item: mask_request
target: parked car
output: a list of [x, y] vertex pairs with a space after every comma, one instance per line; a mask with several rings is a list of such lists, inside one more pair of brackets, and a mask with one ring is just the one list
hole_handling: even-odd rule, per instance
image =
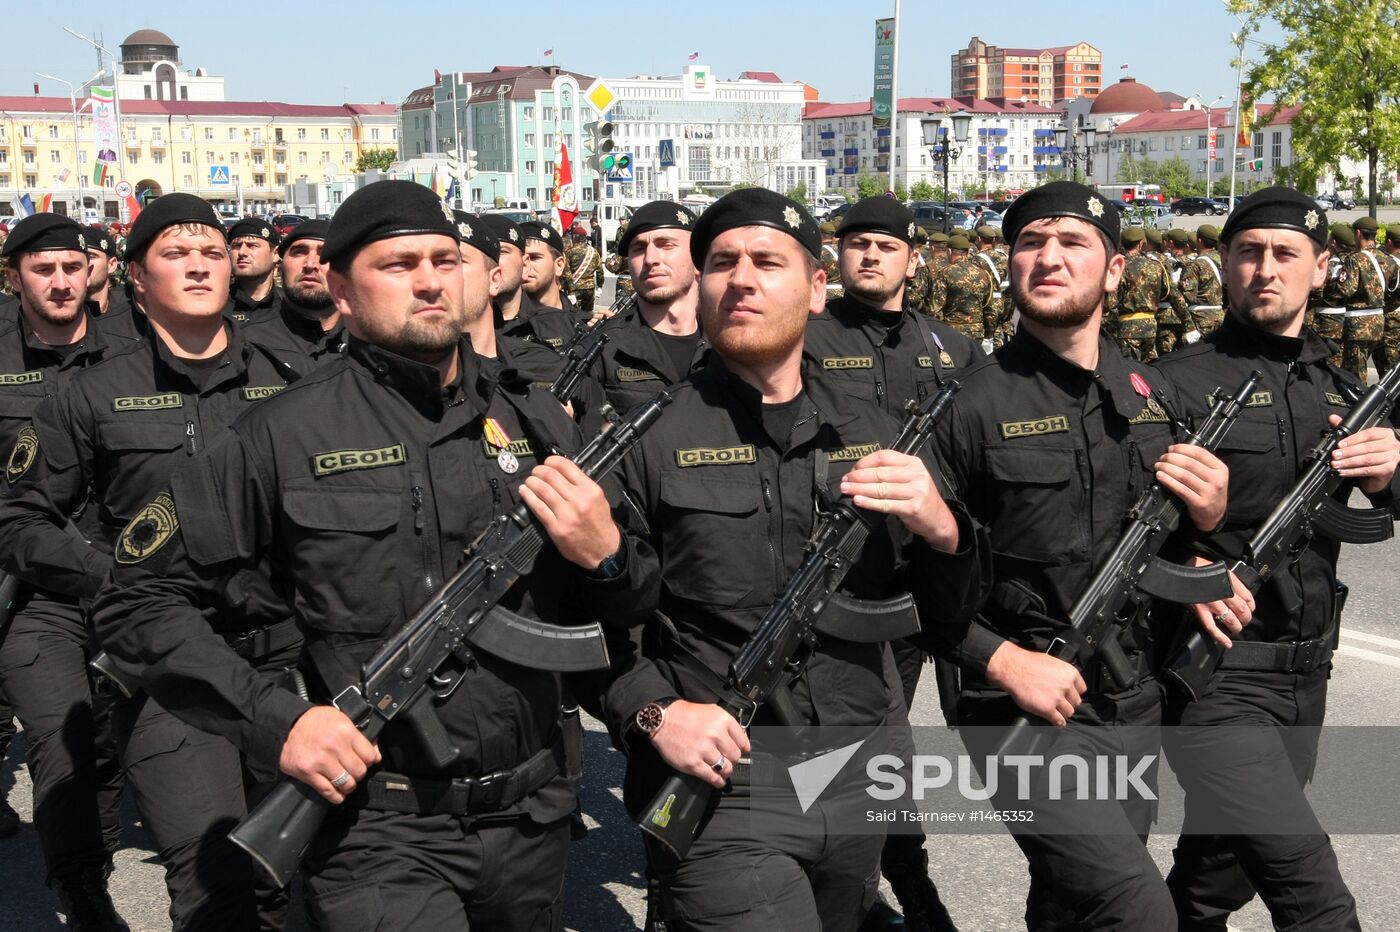
[[1172, 212], [1179, 215], [1194, 215], [1199, 214], [1212, 215], [1224, 215], [1228, 209], [1227, 205], [1219, 201], [1203, 197], [1183, 197], [1172, 203], [1171, 208]]
[[274, 214], [270, 220], [270, 223], [280, 236], [285, 236], [295, 227], [310, 218], [303, 215], [295, 214]]
[[965, 209], [949, 204], [946, 219], [941, 202], [925, 201], [913, 201], [908, 205], [918, 225], [930, 230], [948, 232], [961, 228], [968, 213]]
[[1150, 227], [1161, 230], [1170, 229], [1173, 225], [1173, 212], [1171, 208], [1164, 205], [1147, 202], [1142, 202], [1128, 207], [1124, 214], [1125, 224], [1134, 226]]
[[1355, 199], [1341, 191], [1336, 193], [1320, 195], [1314, 199], [1318, 206], [1328, 210], [1341, 209], [1355, 209]]

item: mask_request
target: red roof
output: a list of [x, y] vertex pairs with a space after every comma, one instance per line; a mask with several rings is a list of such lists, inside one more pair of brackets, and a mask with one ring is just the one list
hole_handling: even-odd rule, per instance
[[[1114, 133], [1130, 133], [1204, 130], [1206, 124], [1205, 111], [1200, 109], [1144, 113], [1115, 127]], [[1296, 106], [1279, 108], [1272, 104], [1260, 104], [1257, 108], [1256, 125], [1275, 125], [1289, 123], [1301, 108]], [[1215, 108], [1211, 110], [1210, 125], [1214, 128], [1234, 126], [1232, 108]]]
[[767, 83], [783, 83], [777, 74], [769, 71], [744, 71], [739, 76], [739, 80], [754, 80]]
[[[390, 104], [305, 105], [266, 101], [165, 101], [124, 99], [120, 102], [123, 115], [216, 116], [251, 116], [292, 118], [341, 117], [352, 115], [379, 116], [393, 116], [397, 111], [397, 106]], [[15, 112], [42, 112], [64, 114], [70, 114], [70, 101], [59, 97], [3, 96], [0, 100], [0, 109]]]
[[[939, 97], [935, 98], [900, 98], [898, 108], [900, 112], [926, 113], [955, 112], [959, 110], [979, 114], [1025, 113], [1050, 116], [1059, 114], [1063, 111], [1017, 100], [970, 98]], [[803, 119], [830, 118], [869, 115], [872, 111], [871, 101], [866, 101], [850, 103], [809, 102], [804, 109]]]

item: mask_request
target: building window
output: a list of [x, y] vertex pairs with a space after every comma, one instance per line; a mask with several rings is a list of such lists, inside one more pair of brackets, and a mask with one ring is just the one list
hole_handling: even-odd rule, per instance
[[264, 163], [264, 157], [261, 151], [254, 153], [252, 161], [255, 166], [262, 166]]
[[710, 177], [710, 148], [703, 146], [689, 146], [688, 151], [688, 161], [690, 174], [689, 181], [708, 181]]
[[545, 148], [552, 150], [555, 145], [555, 135], [552, 133], [545, 133], [543, 143]]
[[163, 164], [164, 160], [164, 152], [159, 150], [152, 151], [152, 160], [154, 164]]
[[229, 127], [228, 130], [228, 141], [236, 141], [237, 137], [237, 131], [235, 127]]
[[[306, 130], [303, 126], [302, 128], [297, 128], [296, 133], [296, 138], [299, 140], [306, 140]], [[419, 118], [415, 117], [415, 121]]]
[[1203, 150], [1208, 149], [1208, 137], [1205, 135], [1201, 135], [1197, 137], [1197, 148]]
[[523, 143], [526, 148], [533, 148], [535, 145], [535, 134], [529, 133], [525, 134]]
[[376, 141], [380, 140], [380, 132], [379, 128], [371, 128], [370, 135], [371, 133], [371, 140]]
[[138, 164], [140, 155], [139, 150], [132, 149], [127, 152], [129, 164], [134, 166]]
[[1253, 157], [1259, 159], [1263, 159], [1264, 137], [1262, 132], [1257, 131], [1253, 133]]
[[522, 118], [525, 120], [534, 120], [534, 105], [527, 105], [522, 108]]
[[61, 156], [59, 151], [55, 149], [50, 151], [50, 162], [57, 165], [60, 161]]
[[213, 141], [214, 137], [214, 131], [212, 127], [205, 127], [204, 132], [204, 139], [207, 141]]
[[37, 187], [37, 175], [33, 174], [24, 174], [25, 186], [29, 188], [33, 188]]
[[1281, 131], [1276, 131], [1271, 133], [1271, 165], [1274, 169], [1280, 167], [1282, 160], [1282, 139], [1283, 135]]
[[190, 142], [192, 139], [192, 133], [190, 127], [182, 127], [180, 133], [180, 138], [182, 142]]
[[525, 160], [525, 172], [528, 174], [534, 174], [536, 169], [536, 162], [533, 160]]
[[187, 151], [181, 153], [181, 160], [182, 164], [192, 164], [192, 153]]
[[321, 128], [320, 133], [320, 139], [323, 141], [329, 141], [329, 128]]
[[1176, 141], [1174, 137], [1169, 136], [1165, 138], [1164, 147], [1166, 151], [1171, 151], [1175, 149]]
[[[353, 153], [349, 151], [345, 151], [343, 155], [343, 163], [347, 165], [352, 164], [354, 160]], [[421, 147], [420, 150], [421, 153]]]
[[253, 177], [253, 186], [256, 188], [261, 188], [265, 186], [265, 175], [259, 174], [255, 174]]
[[193, 188], [193, 177], [189, 175], [185, 175], [183, 178], [183, 186], [187, 188]]

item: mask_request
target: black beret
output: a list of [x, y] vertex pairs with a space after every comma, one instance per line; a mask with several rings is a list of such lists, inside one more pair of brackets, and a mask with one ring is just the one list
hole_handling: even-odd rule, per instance
[[562, 253], [564, 249], [562, 238], [558, 231], [551, 225], [532, 221], [528, 221], [519, 225], [523, 240], [537, 240], [543, 242], [558, 253]]
[[227, 238], [231, 244], [235, 238], [246, 237], [252, 237], [265, 240], [270, 246], [277, 247], [281, 239], [280, 235], [273, 226], [266, 222], [252, 217], [246, 217], [234, 224], [228, 231]]
[[212, 227], [222, 234], [224, 230], [223, 222], [214, 207], [208, 202], [192, 194], [178, 192], [157, 197], [145, 206], [129, 228], [125, 244], [125, 256], [128, 261], [139, 260], [150, 245], [162, 231], [170, 227], [185, 224], [198, 224]]
[[453, 214], [462, 242], [475, 248], [496, 262], [500, 261], [500, 242], [489, 228], [476, 214], [460, 210], [454, 210]]
[[[1291, 229], [1304, 233], [1320, 247], [1325, 248], [1329, 231], [1328, 221], [1325, 211], [1319, 208], [1313, 199], [1288, 186], [1271, 186], [1256, 191], [1239, 201], [1215, 238], [1227, 242], [1237, 232], [1256, 228]], [[1204, 238], [1205, 226], [1196, 232]]]
[[845, 214], [837, 231], [838, 236], [862, 232], [874, 232], [893, 236], [908, 244], [913, 242], [916, 226], [912, 212], [895, 198], [882, 196], [871, 196], [854, 203]]
[[707, 251], [714, 239], [728, 230], [749, 226], [766, 226], [789, 234], [814, 258], [820, 258], [821, 240], [818, 225], [805, 207], [780, 194], [764, 188], [743, 188], [724, 195], [705, 210], [695, 225], [690, 248], [692, 259], [697, 268], [702, 268]]
[[117, 258], [117, 245], [116, 238], [101, 227], [96, 225], [83, 226], [83, 233], [88, 251], [99, 251], [112, 258]]
[[85, 252], [87, 247], [83, 228], [75, 221], [57, 213], [34, 213], [15, 224], [0, 250], [0, 255], [7, 257], [19, 254], [49, 250], [73, 250]]
[[1088, 187], [1071, 181], [1057, 181], [1034, 188], [1017, 198], [1007, 209], [1002, 226], [1003, 236], [1012, 249], [1021, 230], [1032, 221], [1054, 217], [1074, 217], [1089, 223], [1101, 230], [1116, 247], [1120, 243], [1121, 219], [1118, 208]]
[[635, 210], [626, 229], [618, 239], [617, 251], [622, 254], [626, 253], [631, 240], [638, 235], [658, 229], [682, 229], [688, 231], [692, 230], [696, 220], [694, 213], [674, 201], [652, 201]]
[[414, 182], [397, 180], [384, 180], [369, 184], [355, 191], [339, 207], [329, 225], [321, 253], [323, 261], [330, 262], [351, 255], [362, 247], [384, 239], [407, 235], [440, 234], [461, 241], [451, 209], [432, 189]]
[[310, 219], [302, 222], [290, 230], [278, 247], [279, 255], [284, 256], [292, 244], [299, 240], [325, 240], [329, 227], [329, 222], [321, 219]]
[[478, 215], [481, 221], [497, 239], [499, 244], [514, 246], [518, 250], [522, 247], [524, 237], [519, 225], [506, 214], [489, 212]]

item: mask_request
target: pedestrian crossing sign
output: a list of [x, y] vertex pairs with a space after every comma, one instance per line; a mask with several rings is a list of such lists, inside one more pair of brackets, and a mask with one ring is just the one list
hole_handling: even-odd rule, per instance
[[227, 185], [231, 183], [230, 176], [230, 170], [228, 165], [209, 165], [209, 183], [212, 185]]

